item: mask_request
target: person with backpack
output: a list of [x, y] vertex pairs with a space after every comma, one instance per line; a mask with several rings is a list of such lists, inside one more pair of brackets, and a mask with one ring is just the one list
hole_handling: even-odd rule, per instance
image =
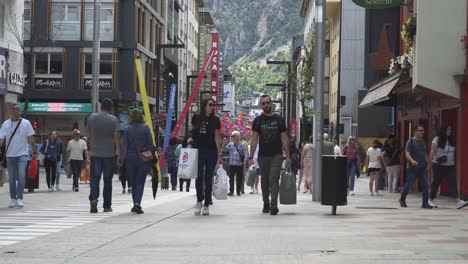
[[48, 138], [45, 143], [41, 146], [40, 153], [44, 154], [44, 165], [46, 173], [46, 180], [49, 193], [57, 190], [55, 186], [56, 177], [57, 163], [60, 158], [61, 154], [61, 148], [59, 143], [57, 139], [57, 135], [56, 131], [51, 131]]
[[229, 160], [229, 179], [230, 187], [228, 195], [233, 197], [234, 193], [234, 177], [236, 180], [236, 187], [238, 197], [242, 194], [242, 189], [244, 173], [244, 168], [247, 167], [248, 159], [248, 151], [245, 146], [240, 140], [240, 133], [237, 131], [232, 132], [233, 142], [231, 142], [225, 147], [227, 151], [229, 151], [230, 155]]
[[387, 179], [388, 184], [387, 188], [388, 192], [392, 192], [397, 193], [397, 184], [399, 179], [400, 173], [400, 160], [401, 152], [399, 148], [399, 143], [398, 139], [394, 138], [388, 142], [389, 146], [385, 149], [383, 154], [384, 156], [384, 161], [386, 164], [388, 180]]
[[407, 195], [417, 177], [421, 185], [423, 194], [422, 197], [422, 203], [421, 207], [424, 209], [432, 209], [433, 207], [428, 202], [429, 194], [428, 179], [427, 174], [430, 167], [429, 161], [429, 157], [426, 151], [427, 150], [426, 145], [424, 141], [424, 134], [425, 130], [423, 125], [417, 125], [414, 132], [414, 136], [408, 140], [406, 145], [405, 152], [407, 160], [407, 175], [406, 182], [400, 197], [399, 202], [401, 207], [407, 207], [406, 200]]
[[177, 145], [177, 138], [173, 137], [169, 139], [169, 144], [166, 151], [168, 172], [170, 175], [170, 179], [172, 188], [172, 192], [177, 190], [177, 173], [178, 169], [177, 165], [178, 161], [176, 153]]

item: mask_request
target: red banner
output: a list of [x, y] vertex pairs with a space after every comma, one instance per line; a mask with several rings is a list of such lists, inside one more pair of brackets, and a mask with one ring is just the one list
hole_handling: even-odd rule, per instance
[[211, 96], [215, 101], [217, 104], [218, 100], [218, 96], [219, 78], [219, 33], [214, 32], [214, 33], [210, 34], [212, 35], [212, 48], [214, 51], [214, 55], [211, 61], [211, 80], [210, 84]]
[[[202, 81], [213, 58], [215, 52], [213, 47], [212, 47], [205, 61], [200, 73], [196, 80], [195, 84], [187, 100], [175, 127], [171, 134], [171, 138], [172, 137], [178, 136], [180, 130], [185, 121], [185, 119], [190, 109], [192, 103], [195, 99], [197, 97], [200, 86]], [[165, 162], [165, 151], [160, 158], [159, 163], [161, 169]]]

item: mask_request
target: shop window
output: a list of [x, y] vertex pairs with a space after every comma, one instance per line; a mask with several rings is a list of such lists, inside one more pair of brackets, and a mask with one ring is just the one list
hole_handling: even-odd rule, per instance
[[69, 2], [62, 1], [60, 2], [53, 2], [51, 10], [51, 31], [52, 35], [50, 37], [51, 40], [80, 40], [80, 29], [81, 7], [79, 1]]
[[[106, 41], [110, 41], [114, 40], [114, 18], [115, 12], [113, 3], [101, 3], [100, 20], [100, 36], [101, 40]], [[91, 3], [85, 3], [84, 39], [89, 41], [93, 40], [93, 36], [94, 30], [93, 31], [94, 15], [94, 3], [90, 2]]]
[[61, 75], [63, 70], [62, 58], [62, 54], [60, 53], [39, 53], [35, 55], [35, 72], [37, 75], [40, 74], [57, 75]]
[[24, 22], [23, 31], [23, 38], [24, 40], [28, 40], [30, 39], [31, 23], [31, 2], [27, 1], [25, 1], [24, 4], [24, 13], [23, 18]]
[[[108, 53], [110, 54], [101, 54], [100, 57], [100, 65], [99, 69], [100, 71], [100, 75], [112, 75], [112, 54]], [[85, 54], [84, 57], [84, 71], [85, 75], [92, 75], [92, 54]]]

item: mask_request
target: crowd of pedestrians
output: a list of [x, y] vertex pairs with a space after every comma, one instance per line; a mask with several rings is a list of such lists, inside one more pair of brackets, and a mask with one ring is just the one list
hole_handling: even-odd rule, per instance
[[[79, 180], [90, 181], [90, 213], [98, 213], [101, 176], [103, 180], [102, 212], [112, 212], [112, 180], [116, 162], [119, 169], [119, 178], [122, 184], [122, 193], [131, 193], [133, 201], [132, 213], [143, 214], [142, 199], [147, 176], [154, 170], [153, 165], [162, 153], [162, 149], [157, 149], [141, 109], [130, 110], [130, 126], [123, 132], [119, 131], [119, 121], [113, 114], [113, 101], [105, 98], [101, 104], [101, 111], [89, 116], [86, 129], [91, 140], [89, 145], [78, 129], [73, 129], [73, 138], [67, 142], [66, 152], [62, 153], [63, 145], [56, 131], [51, 131], [37, 153], [34, 137], [35, 132], [28, 120], [21, 118], [20, 106], [16, 104], [11, 107], [11, 118], [4, 122], [0, 129], [0, 144], [5, 157], [1, 162], [8, 170], [11, 201], [8, 208], [20, 208], [24, 206], [23, 196], [28, 160], [39, 157], [44, 165], [48, 192], [60, 191], [60, 173], [62, 165], [70, 167], [70, 173], [73, 179], [72, 191], [79, 192]], [[280, 176], [283, 170], [289, 170], [296, 179], [296, 190], [305, 193], [312, 193], [313, 178], [314, 142], [312, 137], [299, 145], [289, 139], [283, 118], [273, 112], [271, 96], [264, 95], [259, 99], [263, 112], [252, 122], [252, 139], [248, 143], [242, 134], [235, 130], [229, 137], [222, 138], [220, 120], [215, 114], [215, 102], [211, 99], [202, 100], [201, 112], [193, 116], [190, 129], [183, 139], [172, 137], [166, 150], [168, 176], [173, 191], [190, 192], [191, 179], [178, 178], [180, 154], [183, 148], [198, 148], [195, 215], [209, 215], [212, 203], [213, 177], [217, 168], [224, 168], [229, 177], [229, 196], [243, 196], [247, 174], [252, 195], [259, 193], [258, 186], [260, 182], [263, 205], [262, 213], [274, 215], [279, 213], [278, 202]], [[405, 144], [404, 150], [400, 150], [400, 140], [390, 135], [383, 144], [376, 138], [365, 153], [355, 137], [350, 136], [341, 150], [338, 139], [330, 140], [328, 134], [324, 134], [323, 155], [345, 156], [349, 195], [355, 195], [355, 182], [362, 172], [369, 176], [369, 196], [383, 196], [382, 189], [394, 194], [401, 191], [399, 202], [401, 207], [407, 207], [406, 199], [417, 178], [422, 190], [421, 208], [430, 209], [437, 207], [435, 200], [442, 180], [448, 180], [451, 195], [455, 200], [455, 208], [464, 208], [468, 203], [462, 200], [458, 191], [455, 169], [455, 144], [451, 126], [443, 126], [428, 148], [425, 143], [425, 126], [417, 125], [414, 134]], [[432, 172], [432, 184], [427, 178]], [[406, 172], [404, 177], [399, 177], [402, 171]], [[405, 160], [405, 168], [400, 167]]]

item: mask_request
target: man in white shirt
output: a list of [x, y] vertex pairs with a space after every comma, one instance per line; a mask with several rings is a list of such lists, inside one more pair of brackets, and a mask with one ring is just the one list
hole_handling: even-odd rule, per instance
[[29, 152], [28, 149], [28, 142], [31, 146], [33, 151], [32, 155], [32, 159], [36, 159], [36, 145], [33, 136], [35, 133], [29, 121], [25, 119], [20, 118], [21, 112], [19, 104], [13, 104], [11, 108], [11, 118], [5, 121], [0, 128], [0, 147], [5, 143], [7, 165], [8, 169], [11, 202], [8, 208], [21, 208], [24, 206], [23, 201], [23, 197], [27, 164]]
[[74, 139], [69, 142], [67, 148], [67, 159], [70, 163], [70, 166], [72, 170], [73, 180], [73, 185], [72, 190], [76, 192], [80, 191], [79, 190], [78, 183], [79, 176], [80, 177], [83, 165], [83, 161], [88, 162], [83, 159], [84, 155], [87, 157], [87, 145], [85, 141], [80, 138], [80, 132], [77, 128], [73, 131]]

